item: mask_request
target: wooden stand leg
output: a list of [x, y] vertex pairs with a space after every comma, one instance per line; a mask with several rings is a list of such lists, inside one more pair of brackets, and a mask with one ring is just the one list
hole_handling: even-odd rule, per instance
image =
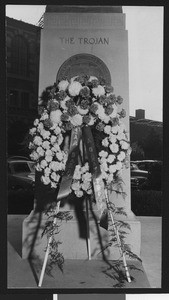
[[120, 254], [122, 255], [123, 261], [124, 266], [127, 279], [127, 280], [130, 284], [131, 280], [128, 268], [126, 261], [125, 253], [124, 253], [121, 242], [118, 230], [116, 225], [115, 224], [112, 211], [110, 209], [110, 205], [108, 196], [108, 192], [106, 188], [105, 190], [106, 200], [108, 208], [108, 209], [111, 219], [113, 227], [114, 230], [117, 238], [117, 242], [119, 247]]
[[[47, 262], [49, 254], [50, 249], [50, 245], [52, 241], [52, 236], [50, 236], [48, 242], [46, 251], [44, 260], [43, 265], [41, 272], [40, 278], [39, 280], [38, 287], [41, 287], [42, 285], [43, 280], [45, 271], [46, 269]], [[57, 215], [59, 211], [60, 207], [60, 200], [57, 204], [55, 211], [55, 215]], [[53, 225], [55, 225], [57, 220], [57, 219], [55, 216], [53, 223]]]
[[87, 244], [88, 256], [88, 260], [91, 260], [91, 248], [90, 237], [90, 233], [89, 218], [89, 212], [88, 201], [87, 196], [85, 200], [86, 202], [86, 214], [87, 228]]

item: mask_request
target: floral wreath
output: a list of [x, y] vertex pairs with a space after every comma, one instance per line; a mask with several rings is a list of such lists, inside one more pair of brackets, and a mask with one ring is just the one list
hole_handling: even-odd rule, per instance
[[[34, 127], [29, 131], [31, 138], [29, 145], [31, 152], [30, 157], [36, 163], [35, 169], [41, 173], [41, 180], [43, 184], [55, 189], [59, 186], [60, 181], [65, 169], [68, 154], [65, 148], [65, 137], [70, 135], [71, 130], [75, 127], [90, 126], [94, 139], [101, 171], [102, 178], [106, 186], [110, 186], [119, 176], [123, 168], [128, 162], [128, 156], [130, 153], [130, 148], [126, 129], [121, 119], [126, 116], [125, 109], [118, 110], [124, 99], [120, 96], [115, 96], [113, 87], [105, 84], [105, 81], [94, 76], [77, 76], [70, 79], [64, 79], [50, 87], [47, 103], [41, 112], [39, 117], [34, 122]], [[85, 193], [92, 194], [92, 176], [88, 162], [76, 165], [71, 186], [72, 192], [78, 197], [82, 197]]]

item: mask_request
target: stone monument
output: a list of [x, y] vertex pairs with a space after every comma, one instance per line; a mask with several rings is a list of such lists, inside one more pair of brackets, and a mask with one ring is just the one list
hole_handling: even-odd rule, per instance
[[[125, 14], [123, 14], [121, 6], [108, 6], [102, 7], [96, 6], [63, 6], [47, 5], [44, 17], [44, 27], [41, 32], [40, 57], [39, 96], [45, 88], [65, 76], [70, 78], [76, 75], [85, 74], [104, 77], [107, 84], [111, 84], [114, 88], [116, 95], [120, 95], [124, 98], [123, 106], [126, 111], [126, 117], [123, 119], [129, 135], [129, 85], [128, 62], [128, 34], [125, 28]], [[130, 245], [133, 252], [140, 257], [141, 235], [140, 223], [136, 220], [134, 215], [131, 210], [130, 177], [130, 168], [124, 170], [123, 177], [123, 181], [125, 182], [124, 189], [127, 195], [125, 201], [122, 197], [112, 193], [110, 196], [115, 205], [120, 207], [124, 207], [127, 214], [125, 221], [129, 223], [131, 227], [131, 231], [128, 235], [126, 242]], [[73, 221], [69, 221], [69, 226], [63, 224], [60, 238], [63, 242], [61, 250], [66, 258], [80, 259], [87, 258], [87, 251], [85, 239], [80, 238], [78, 234], [78, 225], [74, 218]], [[23, 257], [26, 258], [28, 254], [28, 247], [24, 242], [26, 240], [29, 230], [29, 216], [24, 222], [23, 226]], [[95, 237], [96, 233], [92, 221], [90, 221], [90, 231], [92, 253], [96, 252], [91, 258], [100, 258], [98, 251], [94, 251], [96, 246]], [[119, 254], [116, 249], [109, 253], [109, 258], [114, 259], [118, 258]], [[102, 239], [107, 242], [107, 232], [101, 228]], [[38, 252], [43, 252], [41, 243], [36, 247]]]

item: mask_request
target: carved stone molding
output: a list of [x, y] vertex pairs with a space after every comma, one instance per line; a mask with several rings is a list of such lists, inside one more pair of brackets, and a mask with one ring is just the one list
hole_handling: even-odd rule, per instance
[[102, 77], [106, 82], [106, 84], [110, 85], [111, 83], [111, 77], [110, 72], [105, 63], [99, 58], [93, 55], [84, 53], [83, 54], [79, 54], [72, 56], [65, 61], [61, 66], [59, 69], [58, 74], [57, 72], [56, 82], [66, 76], [69, 79], [75, 76], [80, 75], [90, 75], [98, 77]]

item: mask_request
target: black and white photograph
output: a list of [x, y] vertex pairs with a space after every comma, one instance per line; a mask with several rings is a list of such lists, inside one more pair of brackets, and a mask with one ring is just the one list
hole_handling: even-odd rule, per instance
[[7, 290], [21, 289], [27, 291], [34, 288], [38, 291], [47, 290], [56, 295], [68, 290], [78, 290], [79, 294], [96, 290], [98, 294], [104, 290], [115, 295], [117, 288], [123, 294], [126, 289], [158, 289], [162, 289], [162, 201], [163, 197], [162, 184], [163, 158], [163, 84], [164, 6], [61, 5], [6, 5], [5, 10], [7, 105], [7, 175], [8, 179], [7, 230]]

